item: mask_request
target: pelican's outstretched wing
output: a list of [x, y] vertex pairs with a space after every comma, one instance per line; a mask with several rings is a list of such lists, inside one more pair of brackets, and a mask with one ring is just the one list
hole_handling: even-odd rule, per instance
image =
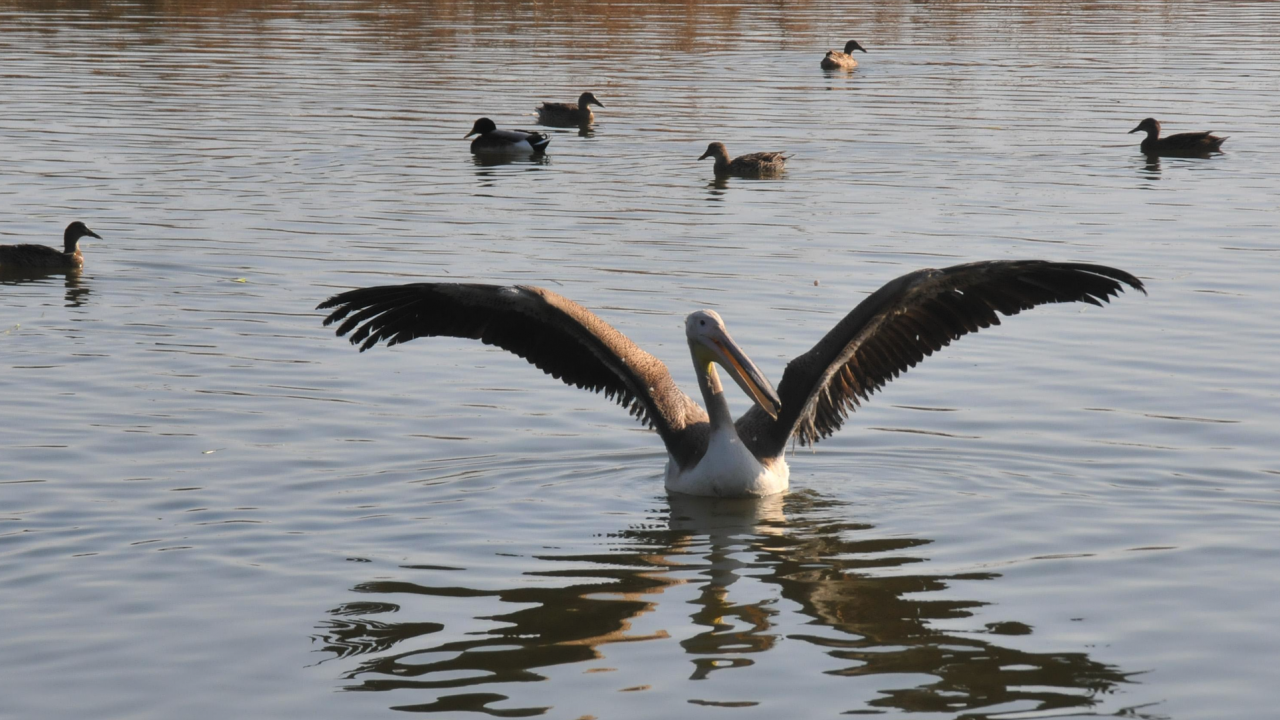
[[1098, 265], [1030, 260], [1022, 261], [988, 261], [913, 272], [891, 281], [860, 303], [808, 352], [790, 361], [777, 388], [782, 408], [776, 421], [755, 405], [737, 423], [738, 433], [758, 456], [777, 456], [794, 435], [803, 444], [811, 444], [834, 433], [863, 399], [937, 350], [968, 333], [1000, 323], [999, 314], [1013, 315], [1041, 304], [1064, 302], [1085, 302], [1100, 306], [1127, 286], [1145, 292], [1142, 282], [1125, 271]]
[[357, 289], [338, 294], [320, 304], [317, 309], [336, 308], [324, 321], [325, 326], [343, 320], [336, 332], [339, 337], [351, 332], [350, 341], [365, 350], [384, 340], [390, 346], [420, 337], [444, 336], [475, 339], [514, 353], [566, 384], [606, 394], [658, 432], [674, 455], [680, 432], [690, 425], [708, 421], [705, 411], [676, 386], [665, 365], [584, 307], [551, 291], [536, 287], [441, 283], [417, 283]]

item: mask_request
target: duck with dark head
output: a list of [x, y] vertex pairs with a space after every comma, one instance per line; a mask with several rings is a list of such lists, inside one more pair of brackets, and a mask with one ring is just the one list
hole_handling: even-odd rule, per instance
[[79, 269], [84, 265], [84, 259], [78, 245], [80, 239], [87, 236], [100, 239], [102, 238], [80, 221], [69, 223], [64, 232], [64, 247], [62, 251], [45, 245], [35, 244], [0, 245], [0, 270], [10, 271], [21, 270], [60, 270]]
[[472, 142], [470, 148], [472, 153], [543, 153], [551, 138], [542, 133], [519, 130], [499, 130], [494, 122], [487, 117], [476, 120], [471, 130], [463, 138], [478, 135]]
[[1204, 157], [1215, 152], [1221, 152], [1220, 148], [1227, 138], [1213, 135], [1209, 132], [1192, 132], [1176, 134], [1160, 138], [1161, 124], [1154, 118], [1145, 118], [1129, 134], [1145, 131], [1147, 135], [1140, 145], [1141, 152], [1149, 156]]
[[866, 49], [859, 44], [856, 40], [849, 40], [846, 44], [843, 52], [832, 50], [827, 52], [820, 64], [823, 69], [830, 70], [852, 69], [858, 65], [857, 61], [851, 54], [856, 50], [866, 53]]

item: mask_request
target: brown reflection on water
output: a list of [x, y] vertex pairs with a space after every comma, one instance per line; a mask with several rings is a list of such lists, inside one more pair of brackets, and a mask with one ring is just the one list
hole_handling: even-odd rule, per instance
[[61, 277], [64, 289], [64, 307], [80, 307], [86, 304], [91, 291], [89, 286], [83, 281], [81, 269], [60, 269], [56, 270], [0, 268], [0, 286], [8, 285], [41, 284], [51, 285]]
[[[284, 20], [323, 23], [354, 23], [377, 29], [378, 44], [430, 51], [433, 41], [476, 34], [475, 29], [505, 38], [503, 46], [494, 48], [495, 63], [513, 46], [538, 44], [541, 36], [558, 27], [572, 26], [572, 32], [557, 36], [557, 46], [575, 49], [651, 48], [655, 46], [683, 50], [730, 48], [730, 40], [716, 36], [742, 22], [753, 6], [740, 0], [691, 1], [687, 0], [650, 0], [622, 5], [604, 0], [565, 0], [547, 3], [515, 3], [504, 0], [439, 0], [395, 3], [355, 0], [329, 4], [300, 1], [263, 3], [258, 0], [210, 0], [194, 3], [177, 0], [145, 0], [122, 2], [91, 0], [0, 0], [0, 11], [72, 18], [78, 21], [122, 23], [141, 29], [172, 27], [190, 28], [229, 22], [255, 24]], [[810, 29], [812, 13], [784, 12], [775, 8], [766, 13], [782, 29], [792, 33]], [[229, 34], [227, 40], [242, 41]]]
[[[876, 537], [873, 526], [847, 522], [848, 509], [809, 491], [763, 501], [672, 498], [664, 523], [626, 528], [611, 536], [603, 553], [536, 556], [549, 566], [525, 574], [562, 580], [562, 587], [520, 587], [495, 591], [408, 582], [368, 582], [353, 588], [361, 594], [491, 598], [521, 606], [517, 611], [482, 618], [502, 625], [471, 638], [430, 645], [425, 638], [446, 628], [429, 618], [392, 622], [385, 618], [401, 608], [387, 601], [348, 603], [333, 610], [314, 639], [337, 658], [380, 653], [345, 674], [357, 691], [420, 690], [435, 696], [431, 701], [394, 709], [427, 712], [467, 710], [505, 716], [527, 716], [548, 713], [548, 707], [492, 708], [489, 704], [512, 700], [501, 685], [547, 679], [538, 668], [598, 660], [603, 644], [668, 639], [668, 632], [634, 633], [633, 623], [655, 611], [703, 629], [679, 642], [691, 665], [690, 680], [750, 665], [784, 639], [780, 625], [814, 627], [812, 632], [786, 634], [848, 664], [826, 674], [852, 677], [881, 676], [883, 686], [867, 706], [911, 711], [966, 712], [966, 717], [983, 718], [983, 707], [1042, 711], [1091, 707], [1095, 697], [1126, 681], [1126, 674], [1083, 653], [1029, 652], [999, 645], [998, 637], [1033, 633], [1029, 626], [1013, 621], [990, 623], [982, 630], [958, 635], [933, 629], [932, 622], [967, 618], [982, 602], [929, 597], [960, 581], [995, 580], [994, 573], [943, 575], [887, 573], [924, 560], [902, 552], [930, 544], [924, 539]], [[773, 600], [736, 602], [735, 584], [773, 584], [802, 617], [783, 617], [784, 606]], [[662, 606], [665, 590], [691, 583], [700, 589], [689, 608]], [[935, 678], [924, 684], [902, 686], [904, 675]], [[644, 675], [644, 668], [629, 668], [631, 676]], [[402, 643], [416, 649], [395, 652]]]
[[[844, 43], [848, 20], [842, 19], [848, 8], [844, 4], [820, 0], [797, 0], [775, 4], [750, 3], [745, 0], [650, 0], [620, 3], [613, 0], [559, 0], [531, 3], [502, 0], [438, 0], [390, 3], [368, 0], [322, 3], [300, 0], [264, 3], [259, 0], [115, 0], [0, 0], [0, 10], [81, 22], [108, 22], [144, 32], [143, 42], [158, 40], [150, 33], [163, 29], [201, 30], [200, 47], [245, 43], [242, 31], [256, 29], [266, 36], [278, 31], [270, 23], [290, 21], [329, 26], [340, 24], [368, 28], [364, 36], [381, 47], [390, 46], [409, 51], [436, 51], [441, 41], [481, 36], [502, 38], [493, 49], [494, 63], [501, 64], [513, 48], [543, 47], [553, 37], [556, 53], [592, 51], [602, 61], [630, 62], [624, 51], [721, 52], [744, 49], [737, 31], [744, 26], [770, 29], [765, 42], [777, 47], [812, 47], [817, 56]], [[1203, 11], [1203, 4], [1191, 2], [1153, 2], [1151, 13], [1114, 12], [1094, 1], [1000, 3], [997, 9], [969, 0], [898, 0], [859, 8], [856, 35], [873, 48], [907, 40], [915, 30], [929, 30], [962, 47], [976, 17], [987, 19], [1006, 33], [1012, 28], [1055, 32], [1064, 50], [1071, 48], [1070, 35], [1102, 20], [1110, 32], [1116, 23], [1156, 25], [1191, 19]], [[230, 23], [237, 32], [209, 34]], [[1223, 0], [1219, 6], [1249, 5]], [[22, 23], [15, 30], [28, 31]]]

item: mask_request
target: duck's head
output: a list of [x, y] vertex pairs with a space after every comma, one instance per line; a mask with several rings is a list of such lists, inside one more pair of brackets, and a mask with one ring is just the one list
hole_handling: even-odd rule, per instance
[[102, 238], [80, 221], [74, 221], [67, 226], [64, 232], [64, 251], [70, 253], [75, 252], [79, 240], [83, 237], [88, 236], [100, 239]]
[[1155, 118], [1146, 118], [1139, 123], [1139, 125], [1129, 132], [1129, 134], [1144, 131], [1158, 135], [1160, 130], [1160, 124]]
[[578, 103], [580, 107], [585, 107], [588, 105], [593, 104], [600, 107], [606, 107], [590, 92], [584, 92], [580, 97]]
[[781, 405], [781, 400], [768, 380], [730, 336], [720, 316], [713, 310], [701, 310], [686, 316], [686, 336], [694, 359], [696, 372], [709, 374], [713, 389], [719, 390], [714, 371], [709, 369], [711, 363], [719, 363], [746, 394], [754, 400], [767, 414], [776, 419]]
[[723, 143], [719, 142], [713, 142], [708, 145], [706, 151], [697, 159], [701, 160], [710, 157], [728, 157], [727, 149]]
[[844, 54], [851, 54], [855, 49], [866, 53], [866, 49], [859, 44], [856, 40], [849, 40], [844, 47]]
[[465, 138], [475, 134], [484, 134], [495, 131], [497, 128], [496, 124], [489, 118], [481, 118], [476, 120], [471, 131], [467, 133], [464, 137]]

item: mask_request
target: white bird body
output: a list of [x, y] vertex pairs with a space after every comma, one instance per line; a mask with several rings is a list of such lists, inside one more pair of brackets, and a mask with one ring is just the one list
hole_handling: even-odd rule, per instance
[[701, 460], [690, 468], [682, 469], [674, 458], [669, 456], [664, 483], [668, 491], [682, 494], [711, 497], [763, 497], [785, 492], [789, 486], [789, 468], [783, 457], [767, 458], [763, 464], [740, 439], [733, 425], [715, 429], [711, 434], [707, 449]]

